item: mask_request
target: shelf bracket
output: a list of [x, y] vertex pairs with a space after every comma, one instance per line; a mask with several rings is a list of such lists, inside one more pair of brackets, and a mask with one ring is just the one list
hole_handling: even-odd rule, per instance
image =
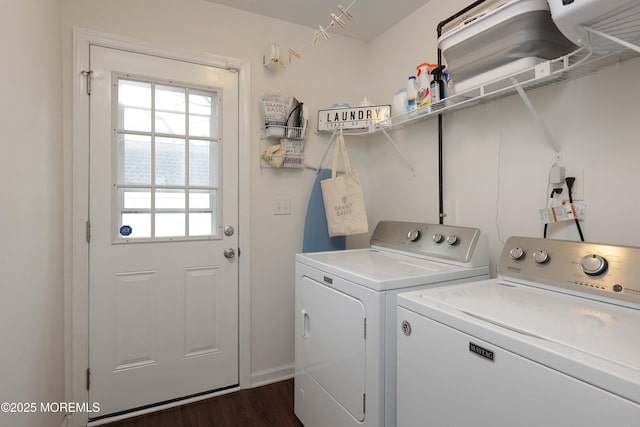
[[[393, 140], [385, 129], [381, 129], [381, 131], [392, 145], [405, 162], [411, 171], [415, 177], [415, 169], [408, 159], [402, 152], [396, 142]], [[319, 174], [320, 170], [321, 170], [325, 160], [332, 145], [334, 143], [335, 137], [338, 132], [337, 131], [332, 133], [331, 137], [319, 165], [316, 169], [316, 174]]]
[[522, 87], [515, 78], [511, 78], [511, 82], [513, 83], [515, 89], [521, 98], [526, 107], [527, 107], [538, 123], [546, 137], [549, 143], [555, 152], [556, 156], [555, 160], [562, 160], [561, 147], [553, 135], [540, 116]]
[[599, 36], [619, 44], [627, 48], [635, 51], [640, 53], [640, 47], [638, 46], [616, 37], [594, 29], [587, 26], [581, 27], [588, 32]]
[[321, 170], [327, 155], [333, 143], [336, 136], [337, 132], [333, 132], [327, 145], [327, 147], [319, 164], [316, 170], [316, 175], [320, 174], [320, 170]]
[[405, 162], [411, 171], [414, 176], [415, 176], [415, 169], [411, 163], [407, 158], [402, 152], [399, 147], [396, 143], [390, 136], [384, 127], [381, 131], [392, 145]]

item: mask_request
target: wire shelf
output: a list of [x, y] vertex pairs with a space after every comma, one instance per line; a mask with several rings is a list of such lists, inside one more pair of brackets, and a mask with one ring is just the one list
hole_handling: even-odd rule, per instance
[[366, 135], [407, 126], [436, 117], [437, 115], [450, 113], [514, 94], [520, 88], [528, 90], [548, 85], [552, 83], [579, 78], [592, 74], [601, 69], [639, 57], [640, 53], [632, 50], [627, 50], [606, 54], [596, 54], [588, 45], [559, 58], [547, 61], [525, 70], [493, 81], [461, 93], [454, 94], [436, 103], [428, 105], [418, 110], [393, 116], [388, 120], [380, 122], [374, 127], [361, 131], [349, 132], [350, 135]]

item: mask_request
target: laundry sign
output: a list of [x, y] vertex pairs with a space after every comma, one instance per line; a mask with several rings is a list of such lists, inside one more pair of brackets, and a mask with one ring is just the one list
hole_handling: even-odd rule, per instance
[[388, 126], [391, 113], [391, 105], [379, 105], [374, 106], [347, 108], [342, 108], [323, 110], [319, 110], [318, 117], [318, 131], [331, 131], [343, 129], [371, 129], [381, 126]]

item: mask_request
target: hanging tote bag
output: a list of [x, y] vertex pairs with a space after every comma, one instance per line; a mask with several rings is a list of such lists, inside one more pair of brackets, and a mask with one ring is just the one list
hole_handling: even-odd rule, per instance
[[[352, 170], [346, 149], [343, 135], [341, 131], [336, 137], [334, 152], [331, 178], [321, 181], [322, 192], [323, 196], [329, 234], [331, 237], [358, 234], [368, 232], [368, 223], [363, 193], [357, 171]], [[346, 175], [337, 176], [336, 171], [340, 154], [342, 154]]]

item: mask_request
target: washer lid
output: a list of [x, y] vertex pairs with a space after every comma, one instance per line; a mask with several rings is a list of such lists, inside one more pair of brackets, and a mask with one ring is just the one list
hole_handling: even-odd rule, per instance
[[640, 371], [640, 339], [638, 335], [640, 328], [640, 311], [615, 305], [522, 285], [515, 285], [501, 281], [491, 280], [484, 283], [479, 282], [425, 290], [420, 293], [418, 300], [424, 302], [425, 306], [447, 307], [461, 312], [469, 316], [519, 333], [562, 345], [568, 348], [592, 355]]
[[399, 294], [399, 305], [418, 313], [495, 344], [564, 372], [570, 372], [578, 378], [590, 377], [587, 382], [600, 385], [606, 389], [615, 389], [620, 386], [616, 381], [623, 380], [625, 395], [640, 403], [640, 340], [637, 335], [640, 330], [640, 310], [630, 308], [523, 285], [493, 279], [484, 281], [454, 285]]
[[488, 277], [488, 266], [470, 268], [441, 263], [401, 254], [373, 249], [358, 249], [354, 250], [297, 254], [296, 260], [307, 265], [366, 287], [379, 291], [402, 288], [465, 278], [476, 277], [480, 278]]

